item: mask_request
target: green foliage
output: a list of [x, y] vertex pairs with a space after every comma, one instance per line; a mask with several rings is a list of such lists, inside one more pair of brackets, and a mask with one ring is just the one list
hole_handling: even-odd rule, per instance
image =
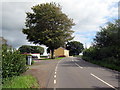
[[70, 55], [79, 55], [79, 53], [81, 53], [84, 48], [82, 43], [81, 43], [77, 41], [70, 41], [72, 42], [68, 42], [66, 46], [66, 50], [67, 48], [70, 52], [69, 51]]
[[[98, 32], [94, 40], [94, 45], [88, 49], [84, 50], [83, 55], [83, 57], [82, 58], [91, 62], [100, 62], [102, 63], [98, 63], [101, 64], [103, 66], [105, 66], [111, 68], [112, 68], [113, 65], [113, 69], [118, 70], [118, 68], [120, 68], [119, 64], [120, 66], [120, 25], [119, 27], [120, 23], [120, 20], [116, 20], [115, 23], [107, 23], [109, 24], [105, 27], [100, 29], [102, 30]], [[108, 65], [105, 64], [108, 63]]]
[[32, 60], [31, 64], [34, 64], [34, 61]]
[[5, 45], [3, 45], [2, 50], [2, 76], [3, 78], [10, 77], [14, 76], [19, 75], [24, 72], [25, 72], [27, 67], [26, 66], [26, 57], [25, 56], [20, 54], [19, 51], [16, 51], [11, 48], [7, 48], [9, 47]]
[[36, 78], [30, 75], [26, 75], [24, 76], [16, 76], [8, 78], [5, 80], [4, 78], [4, 82], [6, 83], [4, 83], [2, 88], [39, 88], [39, 86], [36, 79], [34, 79]]
[[19, 50], [21, 53], [38, 53], [43, 54], [44, 52], [44, 48], [39, 46], [34, 46], [24, 45], [20, 47]]
[[65, 44], [65, 42], [69, 42], [68, 41], [73, 39], [72, 35], [73, 31], [71, 29], [74, 24], [72, 19], [69, 19], [67, 15], [64, 14], [61, 10], [61, 9], [60, 5], [58, 5], [54, 3], [46, 3], [44, 4], [40, 4], [32, 7], [33, 13], [29, 12], [25, 13], [27, 14], [26, 21], [26, 27], [27, 28], [23, 29], [23, 33], [27, 35], [28, 42], [29, 41], [35, 43], [33, 44], [38, 44], [42, 45], [41, 44], [45, 45], [50, 48], [52, 55], [51, 55], [53, 59], [54, 49], [60, 48], [58, 47], [66, 45]]
[[120, 46], [120, 28], [119, 23], [120, 25], [120, 19], [118, 20], [116, 20], [115, 23], [108, 23], [108, 25], [107, 26], [103, 28], [101, 26], [101, 31], [97, 33], [97, 34], [94, 40], [95, 45], [101, 48], [101, 47], [114, 46]]

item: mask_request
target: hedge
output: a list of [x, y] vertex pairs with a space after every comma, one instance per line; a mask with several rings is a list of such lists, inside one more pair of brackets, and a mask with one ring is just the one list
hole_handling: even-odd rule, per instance
[[7, 45], [3, 45], [2, 48], [2, 78], [13, 77], [13, 76], [17, 76], [26, 71], [27, 70], [26, 61], [26, 56], [25, 55], [21, 55], [19, 51], [13, 50], [13, 49], [8, 47]]

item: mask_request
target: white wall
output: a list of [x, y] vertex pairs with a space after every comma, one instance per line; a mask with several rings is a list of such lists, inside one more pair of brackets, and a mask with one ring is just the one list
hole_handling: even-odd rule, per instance
[[37, 56], [39, 60], [40, 58], [40, 53], [33, 53], [30, 55], [35, 56]]

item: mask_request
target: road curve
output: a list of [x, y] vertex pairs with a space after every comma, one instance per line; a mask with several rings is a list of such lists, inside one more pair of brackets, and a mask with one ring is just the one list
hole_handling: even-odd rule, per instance
[[74, 57], [71, 57], [63, 59], [58, 62], [54, 71], [51, 76], [48, 86], [48, 88], [93, 88], [97, 89], [97, 88], [101, 89], [105, 89], [105, 88], [113, 90], [117, 89], [115, 90], [117, 90], [118, 86], [118, 72], [110, 70], [110, 69], [105, 68], [92, 64], [81, 59], [79, 59]]

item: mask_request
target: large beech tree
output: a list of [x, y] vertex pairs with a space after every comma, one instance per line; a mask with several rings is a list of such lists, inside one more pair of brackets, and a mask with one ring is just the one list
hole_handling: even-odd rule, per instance
[[64, 46], [67, 41], [68, 43], [68, 41], [73, 39], [73, 37], [71, 36], [73, 32], [73, 30], [71, 30], [71, 29], [74, 24], [72, 19], [68, 18], [68, 16], [61, 11], [61, 8], [59, 4], [51, 3], [42, 3], [44, 4], [40, 4], [32, 7], [33, 12], [27, 12], [26, 22], [25, 25], [26, 23], [26, 28], [23, 29], [23, 33], [27, 35], [28, 42], [29, 41], [35, 43], [33, 44], [38, 44], [42, 45], [41, 44], [45, 45], [50, 48], [52, 55], [51, 59], [52, 57], [53, 59], [54, 53], [54, 49], [55, 49], [61, 46]]

